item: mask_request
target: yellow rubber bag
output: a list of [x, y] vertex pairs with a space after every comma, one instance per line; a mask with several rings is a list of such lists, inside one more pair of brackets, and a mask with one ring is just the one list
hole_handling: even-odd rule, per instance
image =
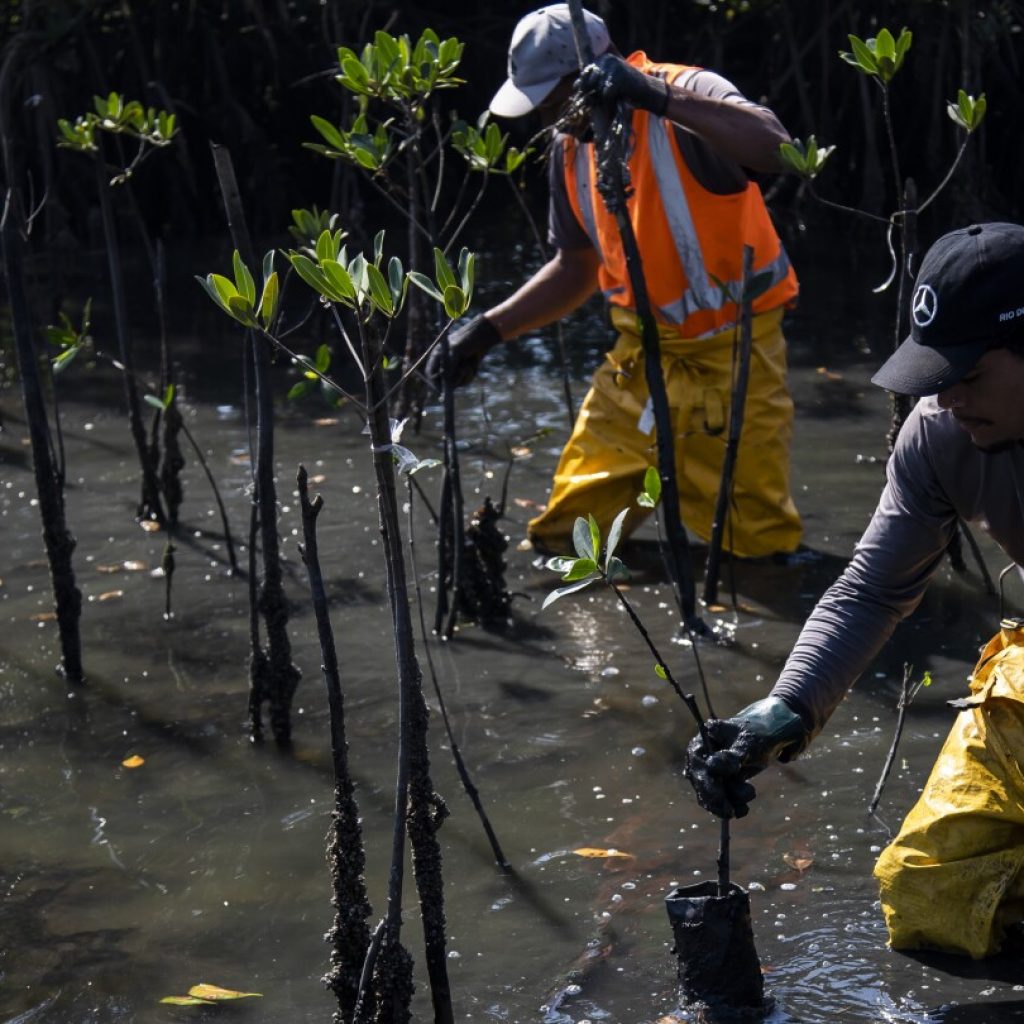
[[998, 952], [1008, 924], [1024, 919], [1024, 776], [1020, 763], [1024, 756], [1024, 621], [1004, 620], [1001, 631], [986, 645], [970, 680], [971, 695], [957, 704], [965, 709], [957, 716], [919, 800], [907, 816], [896, 839], [882, 852], [874, 869], [892, 948], [935, 948], [981, 958]]
[[[625, 524], [624, 537], [637, 528], [648, 513], [635, 504], [647, 467], [657, 464], [656, 437], [647, 388], [639, 320], [631, 311], [615, 307], [610, 313], [619, 338], [594, 375], [571, 436], [560, 457], [546, 511], [528, 524], [529, 537], [552, 551], [567, 546], [577, 517], [593, 514], [604, 534], [622, 508], [633, 509]], [[781, 328], [781, 308], [754, 316], [752, 353], [744, 420], [736, 462], [729, 528], [724, 532], [724, 548], [744, 558], [795, 551], [801, 538], [801, 522], [789, 492], [789, 455], [794, 408], [786, 387], [785, 342]], [[726, 447], [732, 386], [734, 328], [700, 339], [684, 338], [668, 325], [659, 326], [662, 368], [672, 417], [681, 518], [687, 527], [704, 540], [709, 540]]]

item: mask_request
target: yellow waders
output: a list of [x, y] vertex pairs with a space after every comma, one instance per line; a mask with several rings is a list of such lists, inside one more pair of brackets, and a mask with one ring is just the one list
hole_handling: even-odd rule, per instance
[[891, 947], [902, 949], [932, 947], [980, 958], [998, 952], [1008, 924], [1024, 919], [1024, 740], [1024, 629], [1017, 620], [1006, 620], [1000, 632], [986, 646], [970, 680], [970, 693], [946, 740], [919, 800], [906, 818], [896, 839], [883, 851], [875, 867]]
[[[631, 311], [613, 307], [612, 322], [619, 333], [616, 343], [596, 372], [570, 438], [561, 454], [546, 511], [529, 523], [529, 537], [552, 551], [567, 548], [576, 517], [592, 514], [605, 532], [618, 512], [631, 507], [624, 534], [634, 531], [648, 514], [635, 503], [647, 468], [657, 464], [656, 440], [646, 384], [639, 321]], [[785, 341], [781, 329], [781, 308], [753, 317], [753, 345], [746, 407], [735, 471], [730, 527], [724, 532], [724, 546], [740, 557], [756, 557], [796, 550], [801, 536], [801, 521], [789, 493], [789, 452], [794, 408], [786, 387]], [[673, 419], [677, 478], [680, 492], [680, 514], [686, 526], [705, 541], [709, 539], [726, 446], [732, 379], [734, 328], [697, 340], [683, 337], [670, 327], [659, 327], [662, 368]]]

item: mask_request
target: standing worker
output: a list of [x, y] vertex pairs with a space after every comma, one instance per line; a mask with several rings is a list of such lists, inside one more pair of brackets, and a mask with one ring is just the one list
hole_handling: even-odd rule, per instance
[[[782, 315], [796, 300], [798, 282], [757, 187], [744, 170], [779, 171], [778, 147], [790, 137], [772, 112], [745, 99], [731, 83], [712, 72], [689, 66], [652, 62], [641, 50], [622, 60], [599, 16], [583, 12], [596, 62], [579, 73], [569, 8], [563, 3], [537, 9], [517, 23], [509, 50], [508, 79], [489, 104], [493, 114], [516, 118], [538, 109], [546, 125], [556, 124], [574, 96], [596, 104], [624, 103], [632, 108], [628, 168], [633, 192], [628, 207], [659, 332], [662, 366], [672, 416], [682, 521], [700, 537], [709, 539], [726, 442], [744, 245], [754, 247], [754, 274], [767, 273], [768, 287], [753, 302], [753, 352], [726, 547], [746, 558], [796, 550], [801, 536], [800, 520], [789, 491], [789, 451], [794, 410], [787, 389]], [[648, 466], [657, 463], [652, 410], [645, 379], [641, 332], [618, 228], [598, 192], [594, 147], [583, 131], [555, 133], [549, 159], [549, 237], [555, 256], [509, 298], [450, 333], [450, 379], [458, 386], [471, 380], [484, 354], [495, 346], [574, 312], [599, 286], [609, 304], [617, 341], [596, 373], [558, 466], [546, 511], [529, 523], [529, 536], [540, 548], [563, 549], [577, 517], [592, 513], [605, 531], [621, 508], [634, 506], [627, 533], [642, 520], [634, 504]]]
[[[815, 606], [770, 695], [728, 719], [707, 722], [711, 752], [699, 736], [689, 746], [686, 772], [704, 808], [724, 818], [745, 816], [755, 792], [747, 780], [774, 760], [788, 761], [805, 748], [902, 620], [916, 608], [962, 520], [979, 524], [1019, 567], [1024, 559], [1024, 226], [991, 222], [955, 231], [940, 238], [924, 257], [913, 294], [911, 334], [873, 377], [873, 383], [900, 394], [924, 396], [903, 425], [887, 468], [887, 482], [877, 508], [844, 573]], [[961, 709], [918, 802], [875, 866], [891, 945], [897, 948], [933, 947], [980, 957], [997, 952], [1008, 925], [1024, 919], [1024, 638], [1024, 620], [1009, 619], [985, 648], [970, 680], [971, 695], [954, 705]]]

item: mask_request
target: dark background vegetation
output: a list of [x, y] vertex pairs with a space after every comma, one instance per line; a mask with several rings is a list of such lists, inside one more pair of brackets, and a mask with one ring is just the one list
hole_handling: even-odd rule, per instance
[[[55, 148], [55, 121], [90, 109], [92, 94], [112, 91], [176, 113], [182, 133], [173, 148], [145, 162], [132, 181], [140, 216], [151, 234], [177, 250], [227, 235], [207, 144], [211, 140], [226, 144], [232, 152], [258, 247], [283, 242], [292, 207], [317, 205], [337, 211], [359, 243], [387, 218], [360, 175], [301, 147], [316, 136], [308, 120], [312, 112], [350, 124], [352, 104], [333, 79], [338, 44], [359, 48], [379, 28], [415, 36], [426, 26], [465, 41], [464, 87], [447, 95], [465, 119], [475, 119], [504, 77], [507, 44], [516, 20], [536, 4], [522, 0], [420, 0], [402, 3], [353, 0], [11, 0], [0, 5], [4, 60], [2, 87], [9, 134], [31, 176], [23, 184], [39, 207], [30, 242], [35, 261], [70, 272], [87, 270], [81, 255], [102, 251], [92, 173], [81, 155]], [[1021, 60], [1024, 2], [956, 0], [895, 0], [870, 4], [841, 0], [593, 0], [623, 52], [642, 46], [652, 57], [709, 66], [731, 77], [748, 95], [771, 104], [794, 135], [839, 145], [817, 188], [823, 195], [853, 205], [889, 213], [895, 205], [876, 86], [837, 58], [851, 31], [869, 37], [881, 26], [914, 30], [913, 50], [892, 88], [903, 174], [915, 176], [924, 195], [942, 178], [962, 137], [944, 111], [959, 87], [989, 96], [989, 114], [948, 193], [920, 224], [923, 244], [948, 227], [974, 219], [1020, 219], [1024, 199]], [[825, 246], [881, 236], [878, 227], [843, 218], [805, 197], [792, 177], [771, 186], [772, 208], [789, 245], [806, 238]], [[533, 169], [533, 200], [542, 214], [544, 193], [539, 170]], [[508, 124], [515, 142], [523, 144], [536, 124]], [[187, 274], [214, 268], [190, 265]]]

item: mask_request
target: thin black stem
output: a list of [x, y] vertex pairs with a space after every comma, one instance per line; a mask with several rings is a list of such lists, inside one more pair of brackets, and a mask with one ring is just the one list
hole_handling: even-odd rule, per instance
[[504, 854], [479, 795], [479, 791], [470, 776], [452, 728], [434, 664], [426, 624], [415, 551], [414, 502], [414, 480], [410, 474], [407, 479], [409, 501], [407, 517], [409, 540], [410, 561], [422, 641], [433, 686], [454, 762], [464, 789], [479, 817], [498, 866], [505, 873], [511, 872], [511, 866]]

